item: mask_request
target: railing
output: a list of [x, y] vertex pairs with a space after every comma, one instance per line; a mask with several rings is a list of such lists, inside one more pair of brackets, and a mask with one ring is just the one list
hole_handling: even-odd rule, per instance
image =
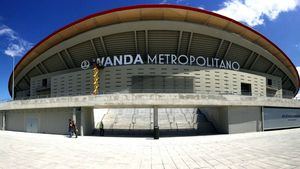
[[[114, 91], [112, 90], [104, 92], [102, 90], [99, 95], [108, 94], [135, 94], [150, 93], [175, 94], [179, 94], [177, 93], [184, 94], [201, 94], [217, 96], [228, 95], [233, 95], [249, 97], [253, 96], [253, 91], [252, 93], [247, 91], [240, 92], [234, 91], [215, 91], [203, 90], [187, 91], [187, 89], [138, 89], [129, 89], [125, 90], [116, 90]], [[25, 97], [18, 97], [14, 100], [26, 100], [35, 99], [48, 98], [52, 98], [78, 96], [84, 96], [82, 95], [70, 95], [52, 96], [48, 94], [46, 95], [41, 95]], [[295, 98], [291, 94], [291, 96], [284, 95], [283, 98], [293, 99], [293, 98], [300, 101], [300, 98]], [[260, 95], [255, 94], [255, 97], [270, 97], [270, 95], [258, 94]], [[1, 101], [0, 99], [0, 103], [12, 101], [11, 99], [2, 99]], [[275, 98], [277, 97], [272, 96], [271, 97], [271, 98]], [[91, 92], [90, 95], [94, 95]]]

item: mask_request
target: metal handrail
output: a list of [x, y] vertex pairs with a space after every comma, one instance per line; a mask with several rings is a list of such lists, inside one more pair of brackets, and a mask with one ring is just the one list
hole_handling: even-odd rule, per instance
[[[160, 89], [156, 90], [152, 89], [142, 89], [144, 90], [138, 89], [130, 89], [128, 90], [122, 90], [124, 91], [117, 90], [113, 91], [113, 90], [105, 92], [101, 91], [99, 95], [112, 94], [134, 94], [153, 93], [172, 94], [172, 93], [181, 94], [203, 94], [215, 96], [219, 96], [234, 95], [240, 96], [251, 97], [250, 92], [243, 92], [223, 91], [215, 91], [203, 90], [199, 90], [191, 92], [186, 92], [185, 93], [186, 89]], [[54, 98], [65, 97], [69, 96], [70, 98], [70, 95], [55, 96], [50, 97], [52, 96], [49, 94], [45, 95], [41, 95], [25, 97], [18, 97], [14, 100], [29, 100], [33, 99], [50, 98]], [[291, 95], [283, 95], [283, 98], [288, 98], [298, 100], [300, 101], [300, 97], [295, 98]], [[270, 97], [270, 95], [259, 94], [258, 97], [273, 98], [277, 98], [275, 97]], [[2, 99], [1, 101], [0, 99], [0, 103], [6, 102], [13, 101], [12, 99]], [[83, 95], [71, 95], [74, 96], [85, 96]], [[89, 94], [92, 95], [92, 93]]]

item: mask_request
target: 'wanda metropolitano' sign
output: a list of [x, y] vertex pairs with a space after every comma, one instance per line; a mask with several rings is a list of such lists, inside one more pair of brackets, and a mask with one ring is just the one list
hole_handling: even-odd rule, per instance
[[186, 55], [164, 54], [158, 54], [150, 55], [148, 54], [146, 58], [143, 58], [141, 54], [132, 55], [128, 54], [124, 54], [126, 55], [120, 55], [111, 57], [107, 57], [93, 58], [89, 60], [86, 60], [82, 61], [81, 66], [82, 69], [89, 69], [95, 64], [101, 67], [106, 67], [126, 65], [152, 64], [157, 64], [161, 65], [165, 64], [172, 65], [187, 65], [205, 67], [210, 67], [224, 69], [237, 70], [241, 69], [239, 63], [235, 61], [231, 61], [214, 57], [213, 58], [209, 57]]

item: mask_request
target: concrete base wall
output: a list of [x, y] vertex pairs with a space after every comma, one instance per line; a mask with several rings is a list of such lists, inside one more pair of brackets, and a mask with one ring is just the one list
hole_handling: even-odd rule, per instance
[[93, 131], [94, 127], [94, 119], [93, 108], [88, 108], [86, 107], [81, 109], [81, 135], [91, 135]]
[[228, 118], [227, 107], [210, 107], [206, 108], [200, 108], [200, 109], [206, 116], [209, 121], [213, 123], [214, 126], [219, 133], [226, 134], [228, 133]]
[[0, 112], [0, 130], [3, 130], [3, 118], [4, 112]]
[[24, 133], [25, 129], [25, 125], [24, 112], [23, 110], [13, 110], [11, 111], [7, 111], [6, 114], [6, 130], [15, 131], [23, 131]]
[[228, 107], [228, 132], [229, 134], [233, 133], [237, 133], [252, 132], [262, 131], [262, 126], [261, 111], [261, 107]]
[[247, 107], [243, 106], [239, 107], [237, 106], [233, 106], [235, 107], [214, 107], [200, 108], [201, 111], [205, 114], [209, 121], [211, 121], [219, 133], [228, 134], [236, 133], [253, 132], [262, 131], [261, 107]]
[[62, 134], [67, 134], [68, 130], [68, 119], [73, 117], [72, 116], [72, 108], [55, 108], [51, 109], [41, 109], [21, 110], [17, 110], [7, 111], [6, 116], [6, 130], [17, 131], [21, 131], [25, 132], [26, 130], [27, 120], [31, 118], [37, 119], [37, 132], [40, 133]]

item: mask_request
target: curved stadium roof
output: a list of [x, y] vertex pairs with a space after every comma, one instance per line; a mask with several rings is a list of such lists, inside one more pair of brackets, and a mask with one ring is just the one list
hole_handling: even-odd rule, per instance
[[[24, 56], [15, 67], [15, 78], [18, 77], [25, 67], [37, 58], [43, 53], [54, 46], [68, 39], [85, 32], [96, 28], [115, 24], [133, 21], [163, 20], [178, 21], [201, 24], [237, 34], [247, 40], [258, 45], [270, 53], [286, 67], [290, 74], [289, 78], [291, 79], [295, 89], [294, 94], [296, 94], [299, 89], [300, 84], [299, 80], [299, 76], [294, 65], [285, 53], [271, 41], [261, 34], [254, 30], [234, 20], [218, 14], [200, 9], [191, 7], [172, 5], [161, 4], [159, 5], [141, 5], [119, 8], [97, 13], [86, 17], [69, 24], [51, 34], [36, 45], [29, 51]], [[11, 93], [11, 84], [12, 74], [9, 83], [9, 90]]]

